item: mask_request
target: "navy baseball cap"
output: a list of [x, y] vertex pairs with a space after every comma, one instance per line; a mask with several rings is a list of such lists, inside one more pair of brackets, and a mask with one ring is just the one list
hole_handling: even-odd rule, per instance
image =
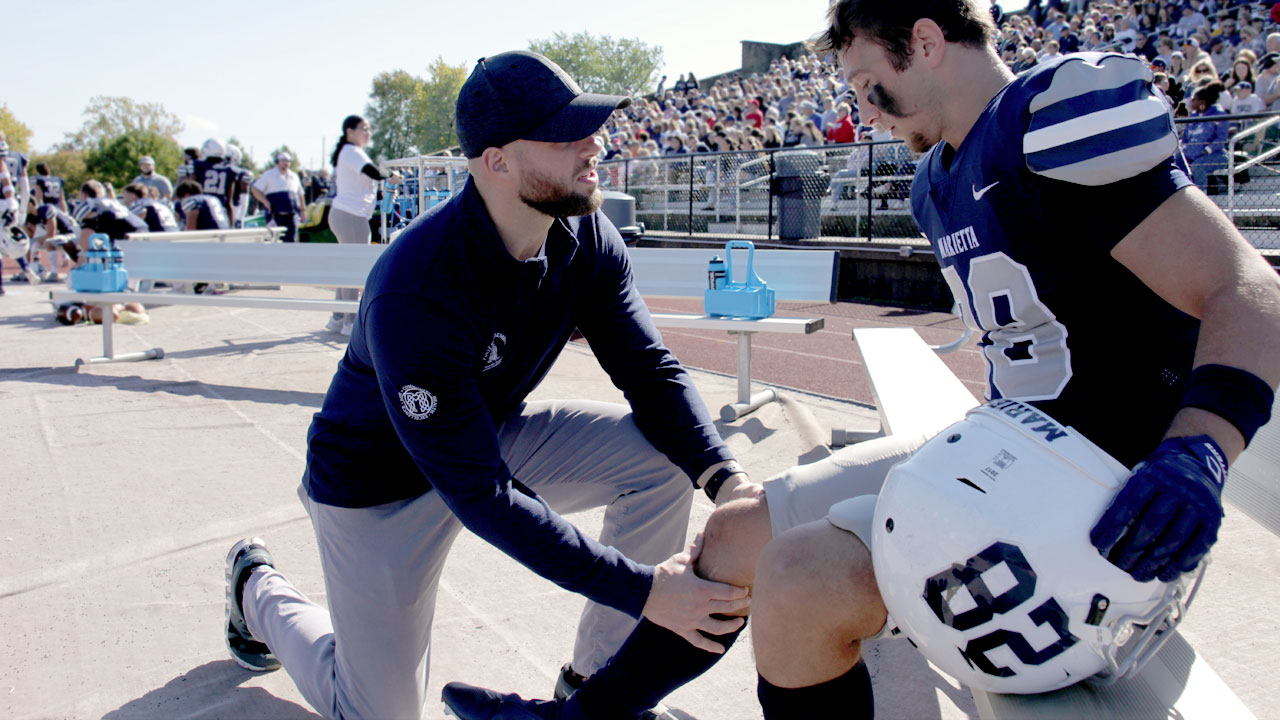
[[602, 127], [613, 111], [631, 105], [630, 97], [585, 93], [565, 71], [546, 57], [528, 51], [512, 51], [480, 59], [461, 89], [456, 105], [456, 131], [463, 154], [469, 158], [479, 157], [488, 147], [499, 147], [520, 139], [550, 142], [571, 142], [587, 137]]

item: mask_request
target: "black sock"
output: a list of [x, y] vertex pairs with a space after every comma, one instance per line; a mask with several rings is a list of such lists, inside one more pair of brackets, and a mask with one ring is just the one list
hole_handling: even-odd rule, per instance
[[[568, 705], [576, 705], [587, 718], [599, 719], [634, 718], [655, 705], [676, 689], [704, 673], [719, 660], [722, 655], [698, 649], [678, 635], [643, 618], [625, 643], [607, 664], [589, 677], [583, 685], [570, 699]], [[745, 627], [720, 636], [703, 635], [728, 649]], [[717, 619], [729, 619], [716, 614]]]
[[763, 709], [765, 720], [809, 719], [822, 717], [865, 718], [869, 720], [874, 717], [874, 698], [868, 670], [864, 662], [860, 661], [844, 675], [816, 685], [797, 688], [780, 688], [771, 684], [761, 676], [758, 681], [757, 696]]

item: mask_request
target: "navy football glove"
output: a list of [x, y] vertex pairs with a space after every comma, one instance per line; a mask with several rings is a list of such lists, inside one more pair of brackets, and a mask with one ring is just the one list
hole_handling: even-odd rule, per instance
[[1197, 566], [1216, 540], [1223, 515], [1221, 494], [1227, 471], [1225, 455], [1209, 435], [1166, 439], [1151, 455], [1139, 463], [1092, 530], [1089, 539], [1105, 558], [1140, 582], [1146, 582], [1156, 578], [1168, 582]]

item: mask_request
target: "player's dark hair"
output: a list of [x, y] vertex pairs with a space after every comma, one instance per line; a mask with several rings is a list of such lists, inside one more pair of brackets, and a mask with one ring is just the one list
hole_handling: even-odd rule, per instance
[[900, 72], [910, 65], [911, 54], [911, 34], [916, 21], [927, 18], [938, 24], [946, 41], [977, 48], [991, 44], [996, 28], [989, 10], [980, 6], [976, 0], [895, 0], [891, 3], [880, 0], [838, 0], [828, 11], [828, 29], [809, 42], [810, 49], [820, 55], [840, 52], [851, 44], [856, 36], [860, 35], [876, 42], [885, 48], [892, 66]]
[[141, 183], [132, 183], [123, 187], [123, 192], [127, 192], [132, 194], [141, 199], [147, 198], [148, 196], [145, 185], [144, 187]]
[[342, 149], [345, 145], [350, 143], [347, 139], [347, 131], [357, 128], [364, 120], [361, 116], [355, 115], [350, 115], [345, 118], [342, 124], [342, 129], [337, 143], [331, 157], [331, 164], [336, 168], [339, 156]]
[[80, 192], [91, 198], [99, 198], [104, 196], [106, 192], [104, 187], [98, 180], [88, 180], [81, 185]]
[[47, 176], [51, 174], [50, 169], [47, 163], [41, 162], [36, 164], [36, 169], [38, 174]]
[[174, 197], [178, 199], [184, 198], [188, 196], [201, 194], [202, 190], [201, 186], [195, 181], [190, 179], [186, 179], [179, 183], [174, 190]]
[[188, 147], [183, 150], [185, 156], [190, 159], [193, 160], [199, 159], [200, 152], [198, 148], [192, 147]]

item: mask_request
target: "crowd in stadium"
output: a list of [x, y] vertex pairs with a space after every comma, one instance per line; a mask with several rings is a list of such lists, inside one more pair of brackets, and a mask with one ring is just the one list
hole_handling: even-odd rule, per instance
[[[1082, 0], [1032, 0], [1025, 11], [1005, 15], [996, 2], [991, 6], [999, 28], [998, 46], [1003, 60], [1017, 73], [1066, 53], [1099, 50], [1139, 55], [1148, 61], [1176, 116], [1188, 117], [1280, 111], [1280, 27], [1270, 7], [1227, 0], [1157, 0], [1153, 2], [1087, 3]], [[858, 123], [857, 102], [834, 66], [811, 54], [776, 60], [766, 73], [725, 75], [701, 84], [692, 74], [621, 111], [607, 127], [607, 160], [656, 157], [701, 152], [771, 149], [890, 139]], [[1226, 123], [1202, 122], [1185, 125], [1183, 142], [1197, 182], [1202, 185], [1211, 171], [1225, 166]]]

